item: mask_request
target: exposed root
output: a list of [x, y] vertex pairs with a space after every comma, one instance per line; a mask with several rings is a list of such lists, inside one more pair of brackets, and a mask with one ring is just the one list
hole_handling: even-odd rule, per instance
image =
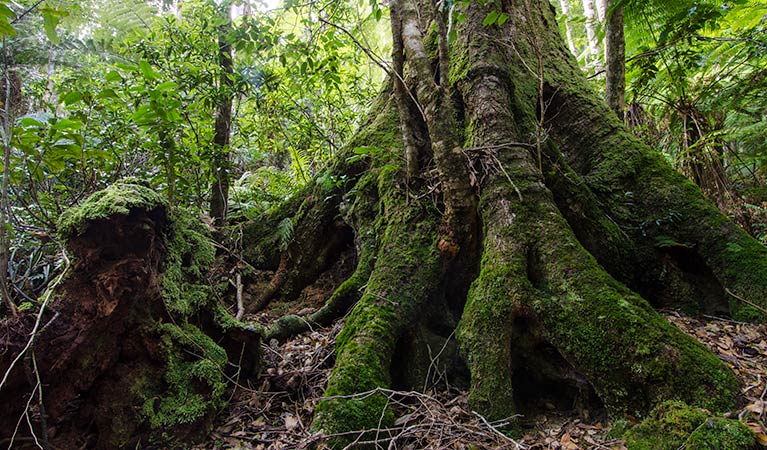
[[264, 338], [267, 343], [273, 339], [281, 341], [314, 328], [328, 326], [335, 320], [345, 315], [362, 295], [362, 291], [370, 276], [372, 269], [372, 252], [367, 245], [362, 245], [363, 253], [353, 274], [339, 286], [321, 308], [305, 316], [290, 314], [282, 317], [277, 320], [266, 330]]
[[[314, 408], [323, 395], [324, 385], [331, 369], [334, 338], [344, 324], [338, 321], [332, 328], [318, 329], [265, 350], [265, 368], [263, 376], [252, 386], [258, 390], [240, 389], [206, 442], [195, 448], [208, 450], [251, 446], [260, 450], [327, 448], [329, 436], [315, 434], [310, 429]], [[451, 390], [434, 392], [391, 391], [391, 405], [398, 420], [388, 430], [379, 430], [380, 448], [387, 449], [394, 436], [392, 448], [414, 448], [436, 450], [451, 448], [514, 448], [509, 442], [486, 427], [467, 405], [467, 392]], [[729, 365], [738, 375], [742, 393], [749, 400], [742, 410], [736, 411], [729, 417], [741, 418], [755, 433], [766, 433], [767, 410], [760, 399], [767, 379], [767, 345], [764, 341], [765, 325], [743, 324], [724, 319], [696, 319], [668, 310], [665, 317], [690, 335], [699, 339]], [[514, 420], [519, 429], [514, 440], [532, 450], [560, 449], [573, 450], [584, 448], [625, 450], [625, 444], [614, 434], [607, 435], [611, 425], [594, 416], [585, 419], [577, 410], [559, 411], [548, 408]], [[352, 440], [363, 430], [351, 430]]]
[[[363, 296], [347, 319], [347, 324], [338, 340], [336, 365], [328, 383], [327, 395], [331, 397], [351, 395], [381, 387], [388, 388], [391, 382], [390, 369], [397, 341], [404, 331], [419, 318], [425, 305], [436, 293], [444, 269], [435, 241], [437, 225], [435, 217], [419, 204], [404, 204], [401, 192], [388, 186], [388, 196], [384, 197], [384, 205], [389, 215], [375, 264]], [[379, 420], [385, 425], [391, 422], [391, 412], [386, 410], [386, 396], [374, 395], [364, 399], [334, 399], [321, 403], [314, 426], [328, 433], [344, 432], [350, 429], [365, 429], [375, 427]], [[382, 175], [380, 184], [391, 186], [391, 180]]]

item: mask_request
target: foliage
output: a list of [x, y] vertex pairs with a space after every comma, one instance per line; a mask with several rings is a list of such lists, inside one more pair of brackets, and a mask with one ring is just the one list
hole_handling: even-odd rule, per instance
[[217, 100], [227, 95], [235, 98], [229, 151], [234, 185], [230, 200], [230, 217], [254, 219], [307, 182], [345, 144], [372, 98], [381, 76], [360, 45], [379, 53], [385, 49], [386, 39], [373, 38], [380, 32], [381, 9], [369, 5], [329, 1], [307, 5], [289, 4], [277, 11], [235, 15], [233, 29], [225, 38], [234, 48], [234, 74], [230, 88], [220, 82], [221, 67], [218, 58], [218, 34], [231, 2], [221, 6], [211, 0], [154, 3], [142, 1], [93, 0], [88, 2], [46, 1], [17, 21], [22, 11], [0, 2], [0, 31], [6, 38], [3, 48], [13, 56], [6, 70], [19, 74], [18, 113], [9, 121], [11, 218], [10, 237], [17, 249], [12, 266], [33, 259], [36, 236], [56, 237], [56, 222], [65, 209], [127, 175], [142, 180], [172, 203], [204, 211], [215, 172], [212, 144]]
[[[699, 185], [710, 199], [753, 234], [764, 239], [767, 220], [763, 203], [767, 198], [763, 189], [767, 156], [764, 136], [767, 132], [765, 101], [767, 94], [767, 8], [763, 2], [752, 0], [715, 1], [711, 0], [638, 1], [624, 0], [618, 4], [624, 7], [627, 63], [628, 123], [638, 135], [662, 151], [675, 166]], [[588, 65], [584, 30], [576, 26], [573, 33], [580, 63]], [[570, 1], [573, 24], [583, 24], [579, 3]], [[603, 90], [601, 77], [593, 77], [595, 90]]]

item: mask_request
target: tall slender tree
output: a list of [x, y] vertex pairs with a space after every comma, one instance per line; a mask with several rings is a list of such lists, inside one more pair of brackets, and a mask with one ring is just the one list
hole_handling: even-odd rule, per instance
[[601, 48], [599, 43], [598, 32], [599, 23], [595, 9], [595, 0], [582, 0], [583, 11], [585, 19], [584, 24], [586, 30], [587, 40], [588, 59], [591, 65], [595, 67], [598, 71], [601, 66]]
[[606, 84], [606, 100], [608, 105], [622, 121], [626, 107], [625, 100], [625, 90], [626, 86], [625, 73], [625, 49], [624, 26], [624, 9], [618, 0], [604, 0], [607, 5], [607, 17], [604, 44], [605, 48], [606, 72], [605, 80]]
[[565, 24], [566, 38], [569, 50], [573, 55], [577, 55], [577, 49], [575, 45], [574, 36], [574, 32], [572, 24], [572, 19], [570, 9], [569, 0], [560, 0], [560, 7], [562, 11], [562, 15], [564, 18]]
[[234, 72], [232, 46], [228, 39], [232, 27], [231, 8], [231, 2], [225, 1], [219, 6], [222, 19], [218, 32], [218, 57], [220, 69], [213, 143], [212, 169], [214, 179], [212, 187], [210, 205], [210, 214], [216, 223], [222, 225], [226, 217], [230, 183], [230, 151], [229, 147], [232, 117], [233, 89], [233, 80]]

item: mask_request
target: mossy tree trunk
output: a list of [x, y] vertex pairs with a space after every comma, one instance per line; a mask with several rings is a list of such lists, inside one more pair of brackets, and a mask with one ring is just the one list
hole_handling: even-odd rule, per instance
[[[720, 412], [736, 403], [737, 383], [732, 373], [711, 353], [663, 319], [652, 307], [676, 306], [746, 319], [764, 319], [767, 284], [767, 250], [722, 215], [695, 187], [666, 164], [661, 157], [631, 135], [589, 87], [559, 34], [550, 3], [536, 0], [472, 3], [460, 11], [466, 18], [454, 25], [458, 38], [447, 42], [443, 5], [401, 0], [392, 3], [396, 78], [383, 89], [369, 117], [345, 155], [313, 185], [263, 221], [246, 227], [250, 259], [256, 266], [277, 270], [269, 298], [291, 297], [332, 262], [329, 242], [354, 248], [359, 266], [318, 311], [305, 319], [292, 316], [280, 320], [266, 335], [282, 338], [351, 311], [337, 343], [337, 360], [314, 426], [331, 434], [376, 428], [393, 419], [385, 396], [375, 388], [423, 388], [432, 382], [435, 367], [453, 383], [467, 382], [472, 407], [489, 418], [501, 419], [525, 408], [538, 391], [555, 388], [561, 399], [587, 401], [614, 415], [643, 414], [665, 400], [678, 400]], [[289, 217], [295, 228], [292, 242], [282, 251], [277, 250], [274, 226]], [[482, 25], [492, 11], [504, 19]], [[369, 149], [364, 158], [351, 151], [359, 146]], [[321, 263], [308, 263], [312, 254], [325, 255]], [[326, 238], [344, 232], [344, 240]]]

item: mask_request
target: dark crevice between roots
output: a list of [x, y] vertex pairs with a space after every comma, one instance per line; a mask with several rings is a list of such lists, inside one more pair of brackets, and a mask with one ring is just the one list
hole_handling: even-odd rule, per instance
[[247, 307], [248, 312], [257, 312], [274, 303], [287, 303], [294, 302], [301, 294], [304, 289], [316, 283], [319, 278], [336, 264], [344, 253], [352, 250], [354, 241], [354, 233], [351, 227], [337, 220], [330, 236], [313, 236], [312, 239], [326, 241], [316, 254], [309, 254], [315, 249], [315, 245], [309, 245], [298, 248], [292, 248], [283, 252], [279, 266], [266, 286], [262, 287]]
[[271, 312], [288, 311], [268, 327], [265, 333], [264, 337], [267, 342], [272, 340], [283, 341], [291, 337], [318, 327], [328, 326], [335, 320], [345, 315], [354, 305], [361, 295], [360, 289], [369, 275], [369, 262], [360, 257], [352, 247], [346, 247], [335, 259], [334, 263], [328, 268], [317, 276], [313, 283], [307, 285], [297, 297], [290, 301], [273, 302], [269, 307]]
[[476, 227], [473, 237], [465, 240], [468, 244], [467, 248], [462, 248], [458, 255], [450, 262], [443, 279], [443, 289], [444, 301], [455, 323], [461, 318], [466, 303], [469, 290], [472, 284], [479, 274], [483, 248], [482, 223], [482, 218], [478, 214], [475, 219]]
[[689, 314], [695, 314], [700, 313], [719, 316], [729, 316], [729, 307], [726, 291], [718, 281], [715, 275], [695, 249], [681, 245], [665, 245], [657, 248], [654, 253], [658, 263], [652, 270], [644, 271], [642, 277], [637, 280], [637, 291], [657, 307], [680, 309]]
[[526, 261], [526, 269], [527, 277], [532, 286], [537, 289], [542, 289], [544, 284], [544, 275], [541, 267], [540, 256], [538, 248], [533, 245], [528, 250]]
[[575, 411], [584, 419], [606, 416], [606, 411], [602, 402], [585, 376], [572, 367], [551, 344], [541, 340], [530, 347], [515, 345], [512, 358], [513, 368], [512, 383], [514, 387], [514, 399], [518, 413], [526, 417], [532, 417], [554, 411]]
[[469, 245], [461, 249], [456, 257], [448, 262], [439, 288], [420, 315], [418, 321], [399, 338], [390, 370], [393, 388], [408, 390], [424, 390], [432, 388], [443, 389], [453, 387], [468, 388], [470, 375], [463, 355], [461, 355], [455, 333], [459, 321], [463, 313], [470, 287], [479, 274], [482, 251], [482, 233], [481, 218], [477, 217], [475, 222], [477, 226], [473, 236], [464, 240]]
[[453, 277], [448, 273], [440, 291], [419, 316], [419, 320], [398, 339], [390, 370], [392, 381], [392, 385], [395, 389], [420, 391], [432, 388], [444, 389], [450, 387], [468, 388], [469, 383], [469, 371], [459, 350], [455, 332], [460, 316], [454, 308], [465, 303], [469, 286], [473, 279], [468, 272]]
[[[514, 311], [512, 324], [511, 356], [513, 396], [516, 412], [529, 419], [554, 411], [567, 412], [575, 412], [584, 419], [606, 416], [606, 409], [588, 379], [562, 356], [558, 349], [546, 339], [546, 331], [531, 308], [521, 306]], [[528, 277], [538, 285], [543, 285], [543, 276], [536, 250], [531, 250], [528, 259]]]

